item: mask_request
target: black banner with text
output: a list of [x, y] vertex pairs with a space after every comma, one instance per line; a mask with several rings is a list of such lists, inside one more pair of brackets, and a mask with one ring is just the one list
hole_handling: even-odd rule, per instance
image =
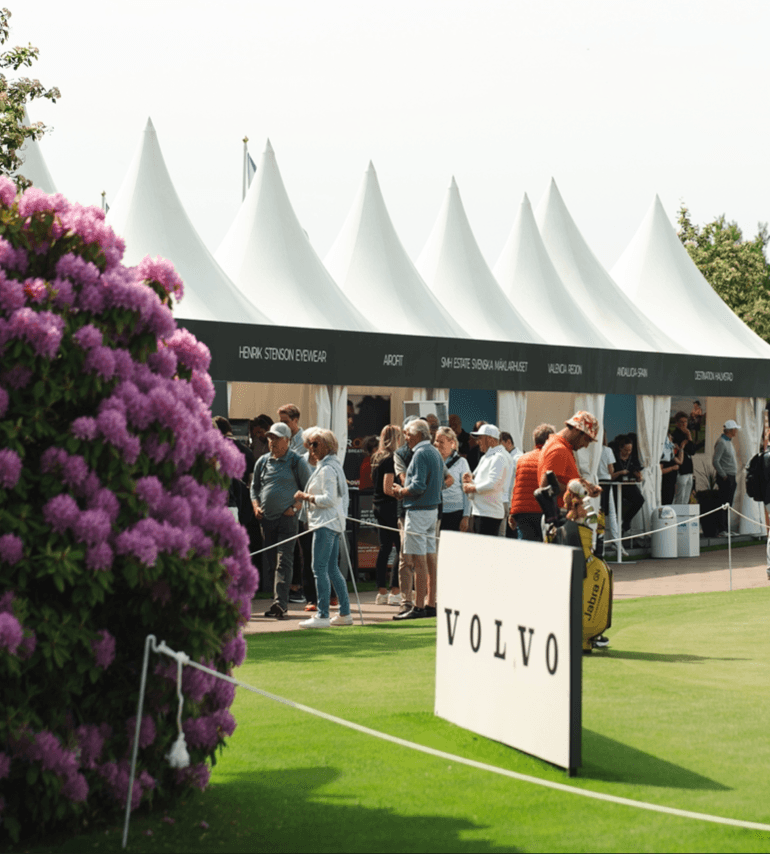
[[594, 349], [386, 334], [180, 320], [178, 321], [212, 350], [211, 374], [214, 380], [275, 383], [300, 383], [413, 387], [481, 388], [503, 390], [633, 394], [670, 394], [704, 396], [767, 397], [770, 393], [770, 362], [765, 360]]

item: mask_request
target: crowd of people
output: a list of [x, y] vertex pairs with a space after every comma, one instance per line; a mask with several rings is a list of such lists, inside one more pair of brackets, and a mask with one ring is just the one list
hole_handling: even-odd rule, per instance
[[[533, 493], [546, 484], [545, 472], [553, 471], [560, 488], [559, 504], [570, 480], [580, 478], [574, 453], [597, 439], [600, 425], [592, 414], [578, 411], [558, 432], [552, 424], [538, 424], [532, 435], [534, 450], [524, 453], [516, 447], [511, 434], [481, 420], [467, 433], [458, 415], [449, 416], [449, 426], [441, 426], [435, 414], [408, 417], [402, 425], [388, 424], [367, 444], [366, 483], [372, 490], [379, 545], [375, 565], [377, 604], [399, 607], [394, 620], [409, 620], [436, 615], [437, 547], [440, 530], [543, 541], [542, 510]], [[216, 426], [245, 454], [246, 470], [242, 482], [232, 482], [229, 503], [248, 531], [253, 551], [259, 552], [263, 588], [273, 595], [264, 617], [285, 620], [290, 604], [303, 605], [311, 615], [299, 625], [306, 629], [353, 624], [345, 574], [352, 567], [345, 534], [349, 509], [348, 485], [333, 432], [316, 427], [302, 430], [299, 409], [292, 403], [279, 408], [277, 423], [264, 413], [250, 422], [248, 443], [234, 437], [228, 419], [215, 417]], [[622, 481], [622, 532], [624, 536], [645, 502], [639, 486], [644, 476], [633, 432], [604, 441], [597, 480], [605, 485], [600, 498], [606, 514], [613, 482]], [[693, 456], [700, 446], [694, 441], [693, 413], [677, 412], [660, 460], [663, 503], [688, 503], [693, 489]], [[720, 498], [731, 504], [735, 490], [736, 460], [731, 442], [739, 427], [734, 421], [727, 421], [713, 458]], [[332, 606], [340, 606], [336, 617], [329, 614]]]

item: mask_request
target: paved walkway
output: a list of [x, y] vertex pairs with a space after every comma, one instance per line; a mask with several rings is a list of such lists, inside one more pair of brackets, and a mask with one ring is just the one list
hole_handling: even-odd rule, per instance
[[[613, 564], [615, 585], [614, 600], [688, 593], [726, 591], [730, 589], [730, 575], [727, 549], [704, 553], [694, 558], [642, 560], [635, 563]], [[732, 550], [732, 590], [763, 587], [768, 585], [766, 569], [766, 547], [764, 543]], [[298, 622], [311, 616], [299, 605], [290, 605], [289, 617], [280, 621], [262, 616], [270, 605], [270, 600], [255, 600], [251, 619], [244, 630], [248, 634], [298, 630]], [[364, 624], [371, 625], [390, 621], [399, 608], [392, 606], [378, 606], [374, 604], [376, 592], [360, 593]], [[355, 624], [360, 623], [354, 594], [350, 595]]]

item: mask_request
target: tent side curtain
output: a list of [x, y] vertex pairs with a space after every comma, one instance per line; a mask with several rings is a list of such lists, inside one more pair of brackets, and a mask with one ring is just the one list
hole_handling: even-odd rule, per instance
[[752, 499], [745, 493], [745, 466], [760, 449], [764, 430], [764, 399], [756, 398], [742, 398], [737, 401], [736, 420], [741, 427], [736, 436], [735, 449], [738, 466], [736, 494], [732, 506], [741, 512], [746, 518], [732, 516], [731, 529], [742, 534], [760, 536], [764, 534], [764, 505]]
[[511, 432], [516, 449], [524, 450], [524, 430], [527, 412], [527, 392], [499, 391], [497, 395], [498, 415], [498, 426], [501, 431]]
[[636, 398], [638, 442], [638, 449], [641, 463], [644, 468], [643, 479], [639, 485], [645, 502], [637, 518], [642, 517], [643, 531], [651, 531], [652, 514], [660, 506], [661, 498], [662, 475], [659, 462], [663, 453], [664, 445], [669, 429], [671, 402], [671, 396], [661, 396], [643, 395]]

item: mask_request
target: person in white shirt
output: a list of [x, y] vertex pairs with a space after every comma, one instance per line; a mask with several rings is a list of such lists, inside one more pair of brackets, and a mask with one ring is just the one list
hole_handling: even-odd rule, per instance
[[[348, 491], [343, 469], [337, 457], [338, 443], [331, 431], [315, 427], [305, 432], [310, 460], [316, 464], [304, 490], [296, 491], [295, 500], [303, 502], [307, 505], [309, 526], [313, 531], [312, 564], [318, 595], [317, 612], [308, 620], [299, 623], [300, 628], [308, 629], [352, 625], [347, 585], [338, 567], [338, 561], [341, 542], [345, 535], [345, 517], [347, 513]], [[330, 619], [330, 585], [334, 586], [340, 605], [340, 614]]]
[[494, 536], [499, 536], [501, 520], [508, 515], [504, 504], [508, 497], [506, 491], [510, 485], [512, 474], [512, 461], [510, 455], [500, 444], [500, 432], [496, 426], [491, 424], [484, 424], [475, 432], [470, 435], [476, 436], [482, 455], [474, 474], [467, 473], [463, 475], [463, 491], [471, 498], [473, 527], [476, 533]]

